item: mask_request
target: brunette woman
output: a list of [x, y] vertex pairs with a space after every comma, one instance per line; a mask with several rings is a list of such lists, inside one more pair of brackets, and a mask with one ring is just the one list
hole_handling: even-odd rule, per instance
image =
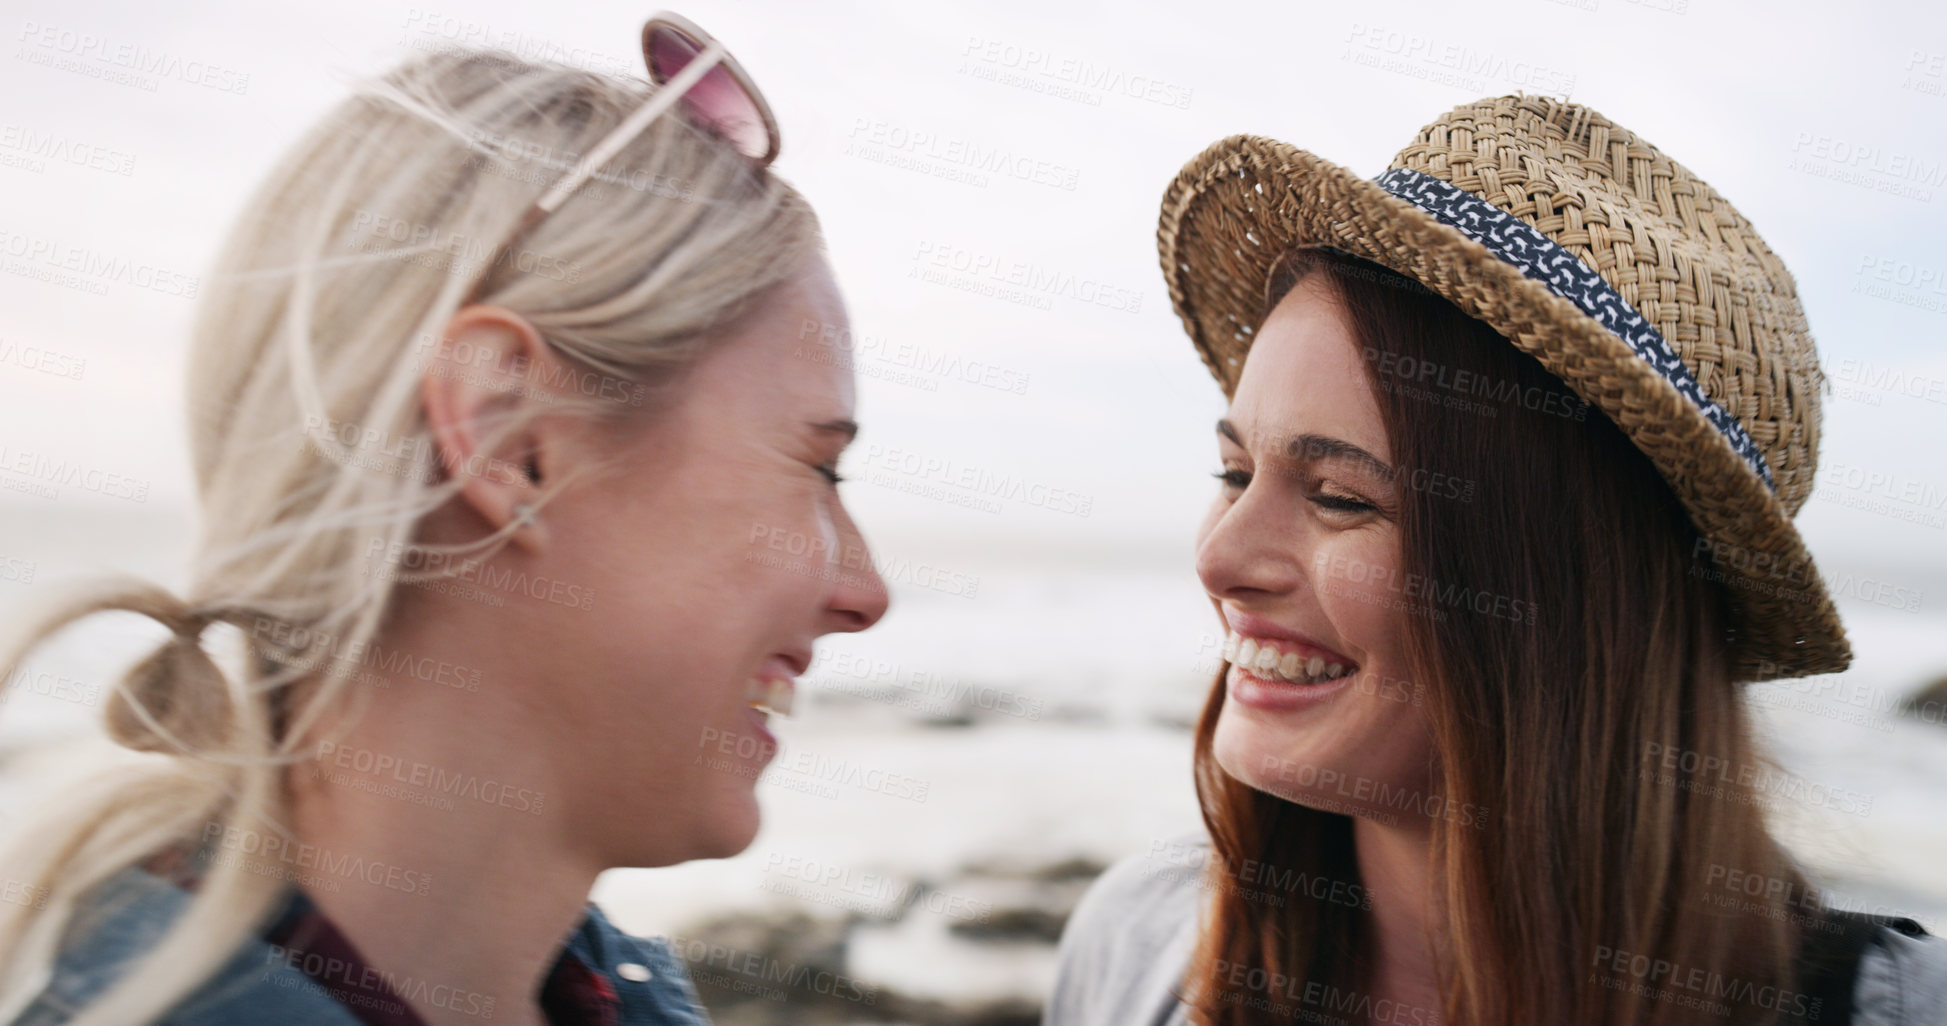
[[1197, 540], [1197, 569], [1230, 646], [1194, 736], [1204, 835], [1158, 842], [1110, 870], [1081, 904], [1066, 932], [1050, 1025], [1367, 1023], [1487, 1026], [1947, 1022], [1947, 944], [1909, 920], [1833, 910], [1766, 823], [1772, 807], [1807, 799], [1838, 815], [1866, 797], [1799, 781], [1765, 761], [1740, 684], [1843, 670], [1851, 655], [1832, 602], [1791, 520], [1814, 483], [1822, 376], [1790, 274], [1725, 198], [1647, 142], [1587, 107], [1515, 95], [1461, 105], [1426, 128], [1372, 181], [1283, 143], [1243, 135], [1220, 141], [1188, 164], [1166, 192], [1158, 238], [1174, 307], [1231, 404], [1215, 431], [1221, 485]]

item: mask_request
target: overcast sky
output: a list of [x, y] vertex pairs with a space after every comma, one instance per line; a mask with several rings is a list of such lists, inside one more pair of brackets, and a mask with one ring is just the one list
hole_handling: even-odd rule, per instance
[[[731, 2], [695, 0], [680, 11], [724, 40], [764, 89], [783, 126], [780, 169], [818, 206], [864, 354], [857, 470], [894, 447], [1078, 492], [1091, 500], [1089, 517], [1015, 505], [996, 517], [862, 483], [846, 486], [868, 534], [891, 541], [949, 534], [975, 545], [1139, 541], [1163, 559], [1187, 558], [1189, 532], [1209, 497], [1221, 398], [1174, 318], [1155, 261], [1156, 204], [1175, 171], [1208, 143], [1239, 130], [1282, 138], [1371, 176], [1426, 122], [1465, 100], [1517, 91], [1564, 93], [1640, 133], [1730, 197], [1795, 272], [1828, 374], [1852, 391], [1828, 398], [1823, 460], [1859, 473], [1826, 475], [1799, 522], [1820, 560], [1897, 568], [1947, 549], [1947, 351], [1947, 22], [1936, 5], [1603, 0], [1483, 3]], [[57, 244], [177, 275], [201, 276], [244, 195], [293, 138], [344, 95], [344, 81], [441, 42], [480, 42], [633, 74], [644, 7], [625, 4], [345, 0], [324, 4], [13, 2], [6, 4], [6, 59], [0, 61], [0, 230], [7, 254], [0, 280], [0, 347], [0, 443], [143, 480], [155, 510], [187, 507], [190, 492], [180, 390], [190, 299], [125, 280], [74, 289], [21, 274], [20, 247]], [[1028, 304], [912, 278], [921, 255], [943, 250], [1092, 281], [1120, 298], [1111, 306], [1055, 294]], [[953, 154], [965, 147], [998, 148], [1031, 159], [1035, 176], [957, 179], [894, 165], [900, 156]], [[992, 388], [898, 366], [907, 358], [986, 360], [1008, 387]]]

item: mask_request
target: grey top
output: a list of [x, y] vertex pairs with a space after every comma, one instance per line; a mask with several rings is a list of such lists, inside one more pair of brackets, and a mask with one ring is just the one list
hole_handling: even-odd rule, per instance
[[[1208, 856], [1208, 839], [1199, 832], [1118, 861], [1094, 883], [1078, 905], [1061, 938], [1055, 984], [1044, 1014], [1043, 1026], [1187, 1026], [1186, 1007], [1174, 996], [1195, 940], [1202, 863]], [[1940, 1026], [1947, 1023], [1947, 938], [1932, 935], [1916, 938], [1887, 929], [1862, 954], [1855, 986], [1853, 1026]]]

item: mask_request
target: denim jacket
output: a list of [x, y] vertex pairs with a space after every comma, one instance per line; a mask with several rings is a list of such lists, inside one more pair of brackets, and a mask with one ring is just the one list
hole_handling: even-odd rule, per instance
[[[192, 896], [182, 888], [135, 865], [109, 878], [88, 894], [69, 925], [48, 982], [11, 1026], [55, 1026], [69, 1020], [79, 1008], [114, 981], [126, 961], [152, 948]], [[267, 942], [251, 937], [215, 975], [154, 1026], [361, 1026], [357, 1017], [314, 980], [280, 958]], [[621, 1000], [621, 1026], [709, 1026], [684, 965], [665, 940], [634, 937], [615, 927], [595, 904], [588, 903], [583, 920], [567, 942], [568, 951], [605, 977]]]

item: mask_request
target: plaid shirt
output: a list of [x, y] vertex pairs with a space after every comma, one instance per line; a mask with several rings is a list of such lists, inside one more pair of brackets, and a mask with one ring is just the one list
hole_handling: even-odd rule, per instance
[[[260, 937], [282, 962], [312, 979], [364, 1026], [427, 1026], [411, 1005], [388, 981], [387, 974], [368, 965], [355, 947], [299, 887], [293, 886], [280, 915]], [[607, 975], [578, 957], [570, 945], [563, 945], [544, 982], [539, 1002], [551, 1026], [620, 1026], [635, 1022], [707, 1022], [695, 1006], [686, 976], [679, 983], [689, 1009], [669, 1008], [669, 994], [660, 995], [665, 1003], [643, 1007], [634, 1016], [625, 1016], [625, 1004]], [[200, 882], [199, 846], [186, 843], [164, 850], [140, 863], [139, 869], [191, 892]], [[473, 1007], [463, 1009], [491, 1021], [493, 999], [471, 995]], [[664, 1011], [670, 1018], [648, 1018], [642, 1012]], [[659, 967], [667, 975], [676, 961]], [[463, 999], [455, 996], [451, 1007], [459, 1008]], [[585, 916], [581, 929], [586, 932], [590, 922]]]

